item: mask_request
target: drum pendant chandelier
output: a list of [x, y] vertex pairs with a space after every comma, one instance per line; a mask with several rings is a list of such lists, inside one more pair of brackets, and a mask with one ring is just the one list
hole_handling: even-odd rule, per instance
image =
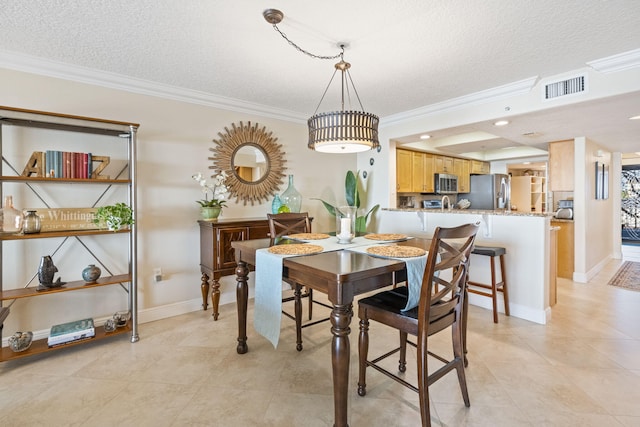
[[[321, 56], [312, 54], [304, 50], [291, 41], [276, 25], [282, 21], [284, 15], [281, 11], [274, 9], [268, 9], [263, 12], [264, 17], [285, 40], [299, 51], [311, 57], [319, 59], [335, 59], [340, 58], [340, 62], [335, 64], [335, 70], [313, 116], [308, 119], [308, 129], [309, 135], [308, 148], [319, 152], [332, 153], [355, 153], [379, 148], [378, 131], [379, 117], [373, 114], [365, 112], [349, 72], [350, 64], [343, 59], [345, 44], [339, 44], [342, 52], [333, 56]], [[333, 80], [339, 70], [341, 74], [341, 107], [340, 111], [316, 113]], [[362, 111], [345, 110], [345, 93], [350, 96], [349, 82], [353, 90]]]

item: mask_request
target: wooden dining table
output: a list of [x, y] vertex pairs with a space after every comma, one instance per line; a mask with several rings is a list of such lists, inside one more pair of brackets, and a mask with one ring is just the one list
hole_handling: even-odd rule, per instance
[[[309, 255], [287, 257], [283, 259], [283, 268], [282, 277], [325, 294], [332, 305], [332, 311], [330, 317], [332, 338], [331, 353], [334, 399], [334, 427], [348, 427], [348, 397], [350, 350], [349, 334], [353, 310], [354, 296], [394, 284], [406, 277], [405, 262], [397, 259], [373, 257], [364, 253], [346, 250], [339, 250]], [[256, 251], [270, 246], [270, 239], [256, 239], [232, 242], [236, 257], [238, 333], [237, 353], [243, 354], [248, 353], [247, 336], [248, 275], [251, 267], [256, 265]]]

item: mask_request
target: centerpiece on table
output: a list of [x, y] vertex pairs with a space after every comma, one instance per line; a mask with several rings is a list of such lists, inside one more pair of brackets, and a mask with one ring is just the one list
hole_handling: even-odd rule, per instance
[[224, 171], [222, 171], [215, 175], [214, 174], [212, 183], [207, 182], [207, 179], [199, 172], [191, 177], [198, 182], [202, 191], [205, 195], [204, 199], [195, 201], [201, 206], [201, 214], [203, 219], [217, 219], [221, 213], [223, 207], [226, 207], [226, 202], [225, 198], [229, 190], [225, 184], [225, 182], [227, 175]]

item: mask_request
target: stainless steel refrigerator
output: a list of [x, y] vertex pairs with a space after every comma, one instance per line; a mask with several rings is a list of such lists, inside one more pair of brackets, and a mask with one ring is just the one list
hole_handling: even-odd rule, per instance
[[472, 175], [470, 178], [470, 193], [458, 197], [465, 198], [470, 201], [470, 209], [493, 210], [507, 209], [510, 210], [510, 177], [506, 174], [492, 174], [488, 175]]

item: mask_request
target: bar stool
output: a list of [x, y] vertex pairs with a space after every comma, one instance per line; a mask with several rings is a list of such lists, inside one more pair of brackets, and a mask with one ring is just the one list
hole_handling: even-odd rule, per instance
[[[497, 298], [497, 294], [500, 290], [503, 294], [506, 317], [510, 315], [509, 309], [508, 294], [506, 279], [504, 257], [507, 250], [503, 247], [475, 246], [471, 253], [478, 255], [490, 257], [491, 284], [485, 284], [476, 282], [469, 280], [468, 283], [471, 286], [491, 290], [487, 292], [469, 287], [468, 292], [492, 298], [493, 310], [493, 317], [494, 323], [498, 323]], [[496, 282], [495, 261], [495, 257], [499, 257], [500, 264], [501, 278], [501, 282]]]

